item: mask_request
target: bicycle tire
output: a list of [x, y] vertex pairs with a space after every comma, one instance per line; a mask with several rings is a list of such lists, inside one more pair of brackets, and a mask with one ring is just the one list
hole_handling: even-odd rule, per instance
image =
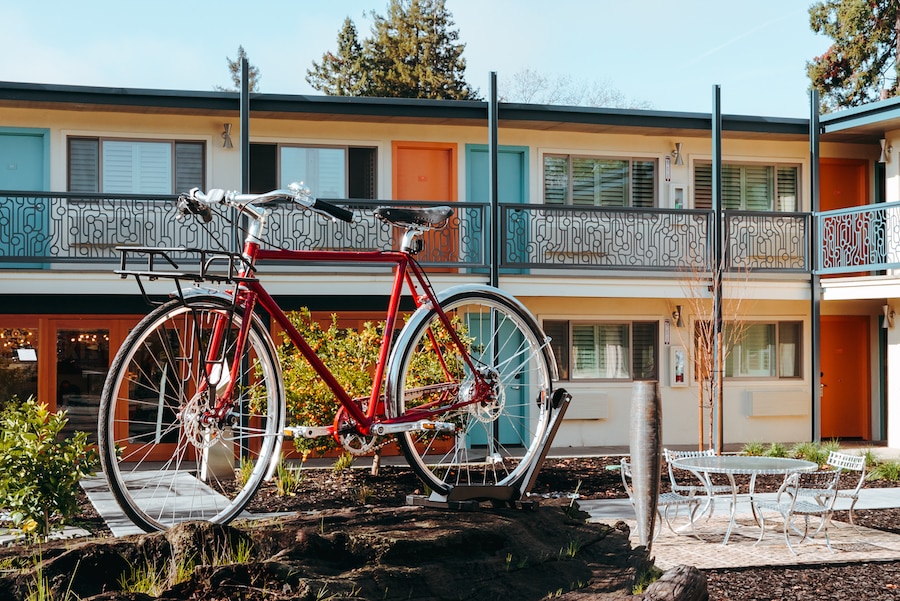
[[[98, 438], [102, 469], [120, 507], [134, 523], [147, 532], [163, 530], [185, 520], [202, 520], [225, 524], [236, 517], [253, 496], [280, 454], [284, 409], [284, 393], [281, 369], [271, 338], [258, 319], [253, 315], [242, 357], [235, 359], [235, 336], [246, 316], [227, 298], [205, 294], [171, 301], [153, 310], [129, 333], [114, 359], [102, 393], [98, 423]], [[240, 396], [224, 424], [204, 425], [198, 418], [209, 403], [199, 384], [203, 373], [210, 372], [217, 380], [210, 384], [220, 388], [230, 378], [228, 366], [240, 365], [235, 393]], [[216, 362], [206, 365], [203, 352], [215, 319], [228, 319], [226, 342]]]
[[[456, 431], [451, 435], [437, 431], [419, 430], [398, 434], [398, 443], [414, 472], [432, 491], [445, 496], [456, 486], [498, 487], [514, 484], [538, 457], [540, 442], [550, 419], [549, 405], [555, 364], [548, 342], [533, 317], [518, 302], [493, 288], [477, 286], [451, 293], [440, 301], [441, 309], [454, 320], [455, 327], [473, 360], [496, 379], [496, 392], [490, 401], [474, 403], [452, 410], [443, 409], [471, 394], [473, 377], [456, 347], [449, 343], [449, 336], [434, 309], [422, 308], [411, 317], [399, 338], [391, 359], [388, 385], [389, 417], [415, 418], [427, 409], [432, 410], [432, 420], [455, 423]], [[436, 346], [442, 350], [445, 368], [437, 358]], [[429, 333], [434, 333], [438, 344], [433, 343]], [[487, 335], [492, 331], [499, 331], [499, 336]]]

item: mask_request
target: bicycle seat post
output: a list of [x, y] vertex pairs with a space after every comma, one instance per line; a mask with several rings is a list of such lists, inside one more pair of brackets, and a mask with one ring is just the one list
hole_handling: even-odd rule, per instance
[[423, 241], [419, 236], [423, 233], [423, 229], [412, 226], [408, 226], [401, 241], [400, 247], [401, 251], [414, 255], [418, 254], [423, 249]]

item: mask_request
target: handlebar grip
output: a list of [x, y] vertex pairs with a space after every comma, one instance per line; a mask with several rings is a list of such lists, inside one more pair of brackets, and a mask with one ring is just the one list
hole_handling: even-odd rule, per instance
[[325, 201], [318, 199], [314, 199], [312, 203], [312, 207], [317, 210], [324, 212], [339, 220], [349, 223], [353, 222], [353, 213], [352, 211]]

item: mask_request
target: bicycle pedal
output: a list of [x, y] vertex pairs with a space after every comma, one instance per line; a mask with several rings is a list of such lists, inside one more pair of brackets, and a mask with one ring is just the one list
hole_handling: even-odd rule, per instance
[[283, 435], [287, 438], [306, 438], [308, 439], [329, 436], [332, 434], [332, 428], [328, 426], [307, 426], [292, 426], [286, 427], [283, 431]]

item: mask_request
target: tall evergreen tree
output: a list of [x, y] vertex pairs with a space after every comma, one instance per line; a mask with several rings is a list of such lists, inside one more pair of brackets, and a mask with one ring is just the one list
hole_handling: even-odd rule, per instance
[[352, 22], [347, 18], [338, 37], [338, 54], [326, 53], [321, 63], [313, 63], [313, 68], [308, 71], [307, 80], [314, 88], [328, 94], [364, 96], [445, 99], [477, 99], [477, 94], [466, 82], [464, 76], [466, 63], [462, 56], [465, 45], [458, 42], [459, 34], [445, 5], [445, 0], [391, 0], [386, 17], [373, 13], [372, 37], [361, 42], [361, 53], [357, 55], [358, 44]]
[[344, 96], [354, 96], [359, 95], [365, 83], [367, 70], [364, 65], [365, 59], [362, 46], [358, 39], [357, 30], [352, 20], [347, 17], [338, 36], [338, 48], [336, 53], [326, 52], [323, 56], [321, 63], [313, 62], [312, 68], [307, 71], [306, 81], [314, 88], [321, 91], [327, 95]]
[[[233, 60], [227, 57], [228, 67], [233, 86], [228, 88], [215, 85], [215, 89], [219, 91], [239, 91], [241, 87], [241, 70], [242, 60], [248, 57], [242, 45], [239, 45], [237, 57]], [[248, 69], [249, 91], [254, 92], [258, 91], [259, 80], [261, 76], [258, 68], [248, 62]]]
[[819, 90], [822, 109], [828, 111], [838, 108], [857, 106], [883, 98], [898, 95], [898, 56], [900, 52], [900, 13], [897, 0], [820, 0], [809, 8], [811, 30], [835, 40], [827, 51], [806, 65], [812, 87]]

